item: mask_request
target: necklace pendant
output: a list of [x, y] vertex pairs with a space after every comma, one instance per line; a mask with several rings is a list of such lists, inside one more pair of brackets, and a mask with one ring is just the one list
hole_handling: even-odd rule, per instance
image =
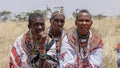
[[82, 61], [83, 63], [86, 62], [86, 58], [82, 58]]

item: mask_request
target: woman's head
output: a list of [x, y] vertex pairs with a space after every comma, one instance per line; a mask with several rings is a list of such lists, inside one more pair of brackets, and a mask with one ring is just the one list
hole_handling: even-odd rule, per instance
[[77, 26], [78, 32], [80, 35], [87, 35], [88, 34], [92, 24], [93, 23], [91, 19], [91, 13], [90, 15], [89, 11], [85, 10], [81, 10], [81, 12], [80, 10], [76, 17], [75, 24]]
[[65, 17], [64, 13], [58, 11], [54, 11], [56, 12], [53, 12], [51, 18], [50, 17], [51, 28], [57, 31], [61, 31], [63, 29], [65, 21]]

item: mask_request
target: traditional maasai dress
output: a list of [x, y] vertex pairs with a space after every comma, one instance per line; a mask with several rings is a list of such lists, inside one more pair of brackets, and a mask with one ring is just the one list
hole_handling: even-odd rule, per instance
[[[10, 53], [10, 68], [51, 68], [52, 67], [46, 60], [44, 56], [43, 58], [43, 54], [39, 54], [38, 51], [39, 44], [40, 40], [36, 40], [35, 43], [32, 39], [32, 36], [30, 31], [27, 32], [16, 39], [16, 40], [12, 49]], [[45, 47], [44, 46], [40, 46], [41, 49], [44, 49], [40, 51], [42, 52], [40, 53], [44, 53], [45, 51]], [[47, 38], [45, 43], [46, 45], [47, 40]], [[40, 60], [38, 59], [41, 58]]]
[[51, 48], [47, 50], [49, 50], [47, 53], [47, 54], [52, 56], [52, 57], [58, 61], [57, 66], [57, 68], [63, 68], [61, 67], [60, 66], [61, 62], [60, 64], [61, 57], [60, 59], [61, 55], [61, 52], [60, 54], [62, 42], [64, 37], [65, 37], [66, 33], [65, 29], [64, 31], [63, 29], [60, 37], [53, 37], [51, 33], [50, 32], [50, 28], [48, 28], [47, 31], [48, 34], [50, 39], [49, 42], [49, 46], [51, 46], [47, 48]]
[[63, 44], [61, 48], [62, 50], [61, 49], [61, 54], [62, 56], [60, 62], [61, 60], [61, 68], [101, 68], [102, 64], [102, 56], [103, 44], [102, 40], [100, 36], [97, 32], [98, 31], [92, 30], [90, 30], [88, 36], [87, 36], [84, 38], [78, 36], [77, 28], [73, 28], [73, 30], [72, 28], [66, 37], [65, 35], [65, 38], [63, 40]]

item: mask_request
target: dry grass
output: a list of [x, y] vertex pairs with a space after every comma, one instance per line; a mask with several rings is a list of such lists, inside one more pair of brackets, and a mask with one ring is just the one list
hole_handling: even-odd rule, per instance
[[[120, 41], [120, 19], [112, 18], [107, 18], [105, 19], [97, 20], [93, 19], [93, 25], [92, 27], [98, 30], [99, 30], [99, 31], [102, 35], [103, 40], [104, 44], [103, 57], [103, 68], [117, 68], [116, 64], [117, 54], [115, 50], [114, 49], [116, 46], [118, 41]], [[0, 59], [1, 57], [0, 62], [0, 68], [9, 68], [9, 64], [8, 66], [9, 60], [9, 54], [14, 42], [17, 37], [26, 31], [27, 31], [27, 22], [12, 22], [8, 21], [5, 23], [0, 23]], [[74, 24], [74, 20], [70, 19], [71, 20], [66, 20], [66, 22], [65, 26], [67, 29], [73, 26]], [[50, 24], [49, 25], [48, 20], [46, 24], [47, 26], [47, 28]]]

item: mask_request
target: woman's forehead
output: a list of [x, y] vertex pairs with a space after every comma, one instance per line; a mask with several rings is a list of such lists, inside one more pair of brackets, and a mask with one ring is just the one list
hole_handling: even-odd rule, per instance
[[90, 14], [88, 13], [83, 12], [79, 13], [79, 16], [83, 15], [84, 16], [90, 16]]
[[91, 15], [89, 13], [81, 12], [80, 14], [79, 12], [78, 18], [84, 17], [91, 18]]
[[64, 15], [57, 15], [55, 16], [53, 17], [55, 18], [65, 18]]
[[40, 17], [36, 17], [32, 18], [32, 20], [44, 20], [44, 18]]
[[88, 15], [88, 13], [80, 13], [83, 15]]
[[33, 24], [35, 22], [41, 22], [39, 21], [44, 22], [45, 22], [44, 18], [40, 17], [35, 17], [37, 18], [33, 18], [32, 20]]
[[63, 16], [65, 19], [65, 17], [64, 13], [56, 12], [54, 13], [53, 13], [51, 17], [53, 18], [57, 16], [58, 17], [59, 16]]

